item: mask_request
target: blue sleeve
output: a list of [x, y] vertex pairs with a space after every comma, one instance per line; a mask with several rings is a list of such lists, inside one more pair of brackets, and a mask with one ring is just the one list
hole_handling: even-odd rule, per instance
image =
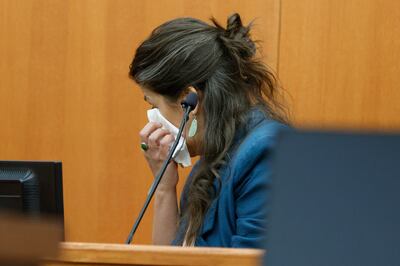
[[264, 248], [266, 239], [267, 216], [268, 208], [267, 204], [269, 191], [270, 191], [270, 180], [268, 168], [268, 158], [267, 154], [262, 154], [247, 173], [235, 190], [236, 198], [235, 204], [236, 220], [236, 234], [232, 236], [231, 243], [231, 247], [254, 248]]

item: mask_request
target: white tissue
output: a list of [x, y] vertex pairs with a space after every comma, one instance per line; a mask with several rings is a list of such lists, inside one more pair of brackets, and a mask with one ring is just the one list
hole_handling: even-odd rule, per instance
[[[176, 139], [179, 129], [176, 127], [163, 116], [160, 112], [158, 108], [154, 108], [147, 111], [148, 120], [151, 122], [156, 122], [160, 123], [163, 127], [161, 128], [168, 130], [174, 137]], [[191, 166], [191, 159], [186, 143], [185, 139], [181, 136], [181, 137], [175, 150], [173, 154], [173, 159], [176, 163], [180, 164], [184, 167], [188, 167]]]

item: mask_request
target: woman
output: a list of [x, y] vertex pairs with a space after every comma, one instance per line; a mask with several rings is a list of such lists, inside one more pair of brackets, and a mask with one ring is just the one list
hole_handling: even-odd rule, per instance
[[[179, 178], [176, 163], [171, 162], [155, 194], [154, 209], [153, 244], [169, 244], [189, 246], [252, 247], [262, 247], [266, 232], [266, 200], [269, 184], [269, 153], [276, 132], [286, 121], [283, 109], [276, 99], [278, 88], [274, 76], [262, 62], [256, 58], [256, 47], [249, 34], [250, 26], [243, 26], [239, 14], [229, 16], [226, 30], [213, 19], [213, 26], [192, 18], [180, 18], [165, 23], [153, 30], [150, 36], [138, 47], [130, 69], [130, 77], [140, 85], [145, 99], [177, 128], [183, 114], [180, 103], [190, 91], [198, 94], [198, 106], [191, 112], [188, 124], [183, 134], [191, 157], [200, 156], [199, 160], [193, 168], [187, 180], [181, 196], [180, 209], [177, 202], [176, 187]], [[144, 154], [154, 175], [158, 172], [174, 139], [173, 134], [164, 128], [161, 123], [149, 122], [140, 133]]]

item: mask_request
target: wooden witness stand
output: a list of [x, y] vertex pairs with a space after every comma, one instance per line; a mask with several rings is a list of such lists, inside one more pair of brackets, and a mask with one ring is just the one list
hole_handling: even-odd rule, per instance
[[250, 266], [261, 265], [262, 259], [264, 253], [262, 250], [250, 249], [209, 248], [191, 247], [153, 246], [149, 245], [133, 245], [111, 244], [79, 243], [62, 243], [58, 257], [54, 259], [47, 259], [42, 262], [42, 266], [60, 266], [77, 265], [81, 266], [86, 265], [148, 265], [177, 265], [181, 266], [190, 265], [202, 266], [209, 265], [215, 265]]
[[27, 265], [60, 266], [65, 266], [126, 265], [160, 265], [198, 266], [215, 265], [248, 266], [261, 265], [264, 250], [250, 249], [239, 249], [219, 248], [185, 247], [138, 245], [82, 243], [62, 242], [62, 224], [52, 220], [35, 219], [19, 216], [0, 214], [0, 265], [15, 266]]

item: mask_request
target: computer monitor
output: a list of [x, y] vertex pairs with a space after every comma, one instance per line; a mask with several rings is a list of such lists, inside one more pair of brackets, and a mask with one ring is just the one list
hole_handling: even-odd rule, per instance
[[0, 161], [0, 211], [16, 212], [23, 213], [29, 216], [55, 216], [63, 221], [63, 200], [62, 177], [62, 163], [55, 161]]
[[400, 265], [400, 135], [392, 134], [375, 134], [320, 132], [284, 132], [279, 139], [271, 167], [273, 173], [271, 189], [271, 201], [268, 230], [268, 239], [265, 266], [289, 265], [307, 266], [312, 265]]

